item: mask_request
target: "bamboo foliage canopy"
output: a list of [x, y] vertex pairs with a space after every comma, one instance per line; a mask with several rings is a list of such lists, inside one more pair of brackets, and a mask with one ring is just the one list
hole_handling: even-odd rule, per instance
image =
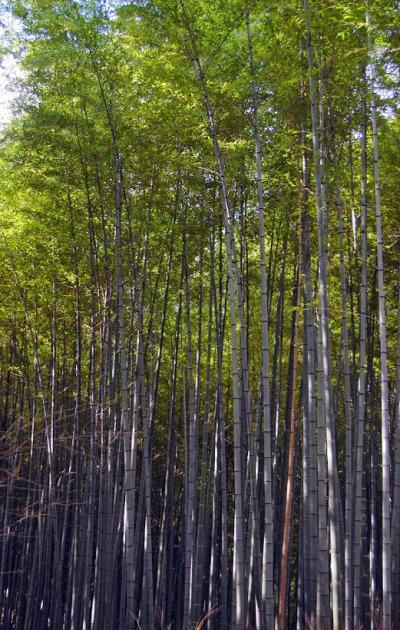
[[400, 12], [398, 2], [200, 0], [108, 1], [96, 0], [8, 0], [0, 10], [2, 57], [18, 65], [12, 116], [0, 133], [0, 627], [6, 630], [194, 630], [395, 629], [400, 627], [400, 115], [398, 107], [400, 64]]

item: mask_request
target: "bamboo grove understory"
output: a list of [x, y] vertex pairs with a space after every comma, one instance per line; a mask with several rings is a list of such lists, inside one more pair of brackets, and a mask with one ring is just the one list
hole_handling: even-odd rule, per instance
[[14, 116], [0, 134], [0, 628], [22, 630], [218, 630], [351, 630], [400, 628], [400, 117], [398, 107], [400, 68], [400, 6], [397, 0], [354, 2], [339, 0], [141, 0], [110, 3], [99, 0], [9, 0], [0, 10], [3, 38], [0, 54], [16, 56], [20, 70]]

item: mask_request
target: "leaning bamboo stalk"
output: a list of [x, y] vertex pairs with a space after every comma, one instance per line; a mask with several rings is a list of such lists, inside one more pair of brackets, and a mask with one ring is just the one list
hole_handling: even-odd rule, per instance
[[326, 229], [326, 203], [324, 185], [324, 169], [319, 127], [317, 93], [315, 83], [314, 53], [311, 30], [311, 18], [308, 0], [304, 0], [304, 8], [306, 20], [310, 94], [310, 102], [312, 125], [312, 133], [315, 179], [317, 219], [318, 228], [319, 274], [318, 280], [321, 341], [323, 386], [326, 421], [326, 441], [328, 484], [329, 523], [331, 555], [330, 560], [330, 567], [332, 587], [332, 602], [333, 624], [334, 630], [340, 630], [342, 623], [341, 592], [341, 574], [339, 530], [339, 515], [336, 477], [337, 473], [335, 424], [333, 414], [332, 389], [330, 370], [329, 312], [327, 278]]
[[[290, 377], [290, 432], [288, 450], [287, 473], [283, 523], [282, 545], [280, 557], [279, 589], [278, 606], [278, 630], [285, 630], [287, 618], [287, 596], [289, 579], [290, 544], [291, 540], [293, 503], [294, 495], [295, 473], [295, 448], [296, 418], [298, 411], [298, 387], [299, 357], [300, 311], [299, 307], [301, 296], [301, 277], [300, 270], [298, 267], [297, 272], [296, 287], [293, 307], [295, 312], [294, 317], [294, 324], [293, 347], [292, 369]], [[301, 259], [302, 239], [299, 237], [299, 262]]]
[[367, 8], [366, 17], [366, 24], [368, 36], [368, 49], [370, 60], [369, 66], [371, 93], [370, 113], [372, 126], [373, 148], [373, 167], [375, 202], [375, 211], [377, 246], [378, 309], [379, 317], [381, 402], [381, 450], [382, 482], [382, 622], [383, 630], [391, 630], [391, 555], [390, 532], [390, 465], [391, 461], [390, 448], [389, 393], [388, 364], [387, 360], [386, 307], [386, 299], [384, 278], [382, 213], [379, 159], [379, 149], [377, 115], [377, 110], [375, 93], [376, 71], [371, 42], [369, 13]]
[[273, 537], [272, 470], [271, 430], [271, 413], [269, 364], [268, 295], [265, 238], [264, 203], [262, 151], [259, 129], [259, 120], [257, 94], [255, 80], [255, 72], [252, 34], [249, 11], [246, 7], [246, 22], [249, 56], [249, 63], [251, 79], [253, 122], [255, 141], [255, 153], [257, 173], [257, 195], [260, 249], [261, 316], [262, 320], [262, 393], [263, 415], [263, 447], [264, 451], [263, 470], [264, 498], [264, 530], [262, 572], [262, 610], [263, 618], [262, 623], [268, 629], [274, 626], [274, 580]]
[[[223, 216], [225, 227], [225, 238], [227, 258], [231, 333], [232, 363], [234, 425], [234, 470], [235, 490], [234, 547], [234, 592], [235, 623], [238, 628], [243, 627], [245, 614], [244, 537], [242, 447], [242, 427], [240, 409], [240, 403], [241, 399], [239, 381], [240, 377], [239, 368], [239, 348], [237, 336], [237, 327], [234, 258], [234, 238], [230, 204], [226, 185], [225, 174], [214, 115], [211, 105], [204, 73], [197, 52], [194, 37], [187, 16], [184, 3], [181, 3], [185, 23], [189, 36], [189, 50], [199, 83], [203, 91], [204, 103], [210, 135], [213, 143], [214, 155], [218, 168], [222, 197]], [[240, 286], [237, 278], [236, 287]]]
[[354, 533], [353, 566], [354, 574], [352, 583], [354, 596], [353, 613], [355, 626], [360, 625], [361, 591], [361, 535], [363, 515], [362, 494], [363, 465], [364, 455], [364, 429], [366, 402], [366, 349], [367, 327], [367, 151], [365, 95], [364, 93], [362, 105], [362, 130], [361, 165], [362, 169], [361, 176], [361, 268], [360, 301], [359, 344], [359, 365], [357, 413], [357, 420], [355, 434], [355, 465], [354, 475], [355, 479], [354, 498]]

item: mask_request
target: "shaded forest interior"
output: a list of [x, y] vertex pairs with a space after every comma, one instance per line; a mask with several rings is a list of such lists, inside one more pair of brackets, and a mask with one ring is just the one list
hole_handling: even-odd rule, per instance
[[15, 55], [21, 71], [13, 116], [0, 133], [0, 629], [5, 630], [227, 630], [395, 630], [400, 628], [400, 228], [400, 6], [398, 1], [259, 0], [8, 0], [0, 11], [4, 24], [0, 55]]

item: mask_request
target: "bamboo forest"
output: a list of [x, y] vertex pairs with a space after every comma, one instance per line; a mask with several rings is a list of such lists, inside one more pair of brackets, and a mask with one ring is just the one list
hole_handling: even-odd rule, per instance
[[13, 98], [0, 132], [0, 626], [6, 630], [392, 630], [400, 629], [400, 5], [396, 0], [0, 0], [0, 64]]

